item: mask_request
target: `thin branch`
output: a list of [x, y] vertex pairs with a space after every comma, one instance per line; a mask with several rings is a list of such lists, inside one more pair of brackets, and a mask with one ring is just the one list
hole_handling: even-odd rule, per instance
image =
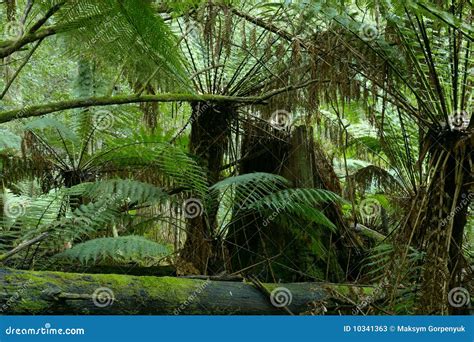
[[10, 251], [1, 255], [0, 256], [0, 262], [4, 263], [3, 262], [15, 254], [36, 243], [45, 239], [49, 234], [50, 233], [46, 232], [38, 236], [21, 244]]
[[53, 15], [57, 12], [66, 1], [63, 1], [59, 3], [50, 8], [46, 14], [39, 20], [33, 25], [29, 31], [29, 33], [33, 33], [40, 29], [47, 21]]
[[[288, 32], [274, 25], [259, 18], [252, 16], [237, 9], [233, 7], [229, 7], [229, 10], [236, 15], [264, 29], [273, 33], [290, 42], [293, 42], [294, 36]], [[307, 46], [303, 43], [304, 47]]]
[[233, 103], [237, 105], [242, 105], [265, 104], [268, 99], [281, 93], [296, 90], [302, 88], [320, 80], [311, 80], [301, 84], [289, 86], [271, 91], [260, 96], [244, 97], [227, 96], [206, 94], [202, 95], [196, 94], [177, 94], [141, 95], [114, 96], [110, 97], [96, 97], [72, 100], [62, 101], [48, 104], [32, 106], [28, 106], [22, 109], [18, 109], [2, 112], [0, 112], [0, 123], [8, 122], [16, 119], [40, 116], [47, 114], [70, 109], [99, 106], [118, 105], [134, 103], [159, 102], [193, 102], [198, 101], [220, 103]]
[[61, 31], [58, 26], [51, 26], [35, 32], [33, 33], [29, 33], [25, 35], [16, 41], [0, 41], [0, 58], [4, 58], [16, 52], [21, 50], [24, 46], [30, 43], [41, 40], [47, 37], [55, 34]]
[[39, 46], [43, 40], [44, 39], [40, 39], [30, 52], [26, 58], [6, 85], [4, 89], [0, 95], [0, 101], [5, 96], [12, 84], [18, 76], [23, 68], [28, 63], [32, 56]]

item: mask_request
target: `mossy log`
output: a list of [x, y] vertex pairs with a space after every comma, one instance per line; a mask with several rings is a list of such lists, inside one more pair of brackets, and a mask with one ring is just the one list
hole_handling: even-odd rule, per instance
[[340, 309], [349, 310], [365, 297], [372, 297], [375, 288], [350, 285], [316, 283], [262, 284], [269, 293], [278, 288], [284, 288], [291, 293], [291, 299], [286, 307], [290, 311], [272, 305], [270, 298], [250, 282], [214, 281], [172, 277], [163, 277], [65, 273], [61, 272], [25, 271], [3, 268], [0, 272], [0, 313], [5, 314], [34, 314], [38, 315], [59, 314], [107, 315], [150, 314], [160, 315], [173, 314], [191, 315], [202, 314], [222, 315], [233, 314], [301, 314], [318, 311], [322, 308], [335, 313]]
[[101, 274], [118, 274], [142, 276], [176, 276], [176, 268], [170, 265], [148, 266], [142, 266], [131, 263], [127, 264], [107, 265], [109, 264], [85, 265], [81, 266], [65, 263], [57, 263], [49, 266], [43, 270], [48, 271], [57, 271], [78, 273]]

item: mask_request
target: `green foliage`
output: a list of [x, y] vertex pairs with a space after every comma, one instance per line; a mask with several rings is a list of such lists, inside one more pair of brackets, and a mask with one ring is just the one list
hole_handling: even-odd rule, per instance
[[[408, 252], [405, 260], [393, 260], [394, 246], [389, 243], [383, 243], [374, 247], [370, 252], [369, 256], [365, 258], [362, 269], [365, 277], [367, 277], [366, 281], [382, 284], [381, 287], [386, 287], [387, 277], [386, 269], [388, 265], [395, 265], [391, 267], [394, 275], [399, 274], [402, 276], [401, 285], [398, 289], [392, 289], [392, 291], [396, 291], [397, 295], [394, 302], [390, 303], [397, 314], [415, 314], [415, 308], [416, 299], [419, 294], [420, 289], [418, 280], [423, 271], [423, 261], [425, 254], [412, 247], [408, 247]], [[387, 300], [390, 298], [384, 298]]]
[[66, 258], [86, 264], [93, 263], [98, 263], [106, 261], [122, 262], [141, 261], [154, 258], [155, 259], [164, 257], [170, 254], [168, 247], [162, 244], [157, 243], [140, 236], [120, 236], [122, 237], [99, 238], [75, 245], [75, 246], [58, 255], [59, 258]]
[[[124, 218], [128, 218], [129, 224], [128, 229], [131, 230], [134, 224], [131, 211], [138, 207], [143, 207], [166, 203], [169, 199], [168, 194], [160, 188], [153, 185], [132, 180], [124, 180], [117, 179], [113, 180], [106, 180], [93, 183], [84, 183], [69, 189], [68, 194], [74, 198], [88, 198], [90, 202], [86, 204], [81, 204], [55, 227], [73, 238], [77, 238], [92, 233], [103, 232], [105, 228], [121, 223]], [[74, 199], [72, 203], [74, 206]]]
[[259, 200], [268, 194], [279, 190], [288, 185], [288, 181], [283, 177], [277, 175], [265, 173], [250, 173], [231, 177], [229, 177], [215, 184], [210, 188], [211, 192], [221, 192], [233, 202], [237, 204], [241, 208], [249, 207], [252, 203]]
[[195, 193], [199, 196], [204, 197], [207, 190], [207, 177], [202, 167], [188, 154], [178, 147], [173, 146], [158, 139], [152, 135], [136, 133], [129, 138], [122, 138], [110, 140], [110, 148], [97, 156], [93, 162], [99, 165], [113, 165], [120, 168], [141, 168], [145, 171], [150, 170], [154, 175], [158, 174], [163, 177], [162, 181], [167, 185], [171, 185], [177, 187], [181, 187], [187, 190]]
[[342, 198], [332, 192], [321, 189], [287, 189], [266, 196], [248, 206], [255, 209], [264, 211], [268, 214], [275, 213], [279, 215], [286, 215], [290, 218], [295, 217], [301, 218], [308, 222], [318, 224], [336, 232], [336, 227], [324, 214], [320, 208], [324, 203], [333, 202], [343, 202]]
[[85, 189], [81, 194], [92, 200], [102, 199], [104, 198], [119, 202], [125, 200], [131, 203], [149, 204], [159, 202], [167, 199], [168, 196], [162, 189], [150, 184], [145, 183], [132, 180], [127, 180], [116, 179], [112, 180], [106, 180], [93, 183], [84, 183], [77, 187]]
[[6, 129], [2, 128], [1, 130], [0, 128], [0, 154], [3, 153], [7, 152], [11, 150], [18, 150], [20, 149], [21, 141], [21, 139], [22, 138]]
[[259, 212], [264, 217], [272, 217], [272, 219], [284, 220], [287, 219], [290, 223], [293, 218], [301, 218], [306, 224], [312, 223], [321, 225], [335, 231], [336, 229], [335, 225], [328, 219], [320, 208], [325, 204], [332, 202], [341, 202], [344, 200], [333, 192], [321, 189], [288, 189], [289, 183], [285, 178], [280, 176], [266, 173], [251, 173], [227, 178], [217, 183], [211, 187], [211, 191], [222, 191], [224, 198], [230, 196], [227, 203], [232, 203], [234, 212], [234, 220], [238, 220], [239, 215], [248, 215], [248, 210]]
[[[186, 89], [187, 79], [183, 70], [183, 62], [176, 47], [177, 41], [172, 32], [160, 16], [156, 16], [150, 2], [138, 0], [123, 1], [109, 0], [98, 1], [92, 0], [74, 0], [65, 2], [54, 16], [55, 24], [67, 38], [70, 49], [75, 50], [76, 54], [84, 56], [88, 55], [118, 66], [127, 67], [128, 72], [132, 73], [136, 79], [142, 78], [146, 79], [160, 71], [160, 78], [154, 78], [155, 81], [163, 82], [167, 77], [172, 77], [179, 82], [169, 83], [169, 87], [179, 85]], [[47, 9], [60, 2], [56, 0], [43, 0], [43, 7]]]
[[[218, 183], [210, 184], [208, 171], [189, 152], [190, 128], [195, 126], [191, 103], [129, 104], [70, 110], [33, 119], [16, 120], [0, 127], [1, 174], [4, 190], [0, 200], [0, 254], [44, 232], [50, 232], [46, 240], [14, 256], [15, 261], [38, 263], [61, 251], [59, 257], [86, 264], [105, 262], [155, 261], [172, 253], [165, 245], [172, 240], [177, 251], [184, 245], [181, 230], [202, 228], [205, 242], [226, 244], [232, 229], [254, 233], [259, 238], [237, 245], [249, 255], [257, 254], [252, 245], [272, 234], [296, 248], [291, 251], [268, 245], [257, 251], [279, 268], [285, 258], [319, 279], [339, 279], [381, 283], [393, 273], [401, 289], [389, 307], [395, 313], [413, 313], [426, 254], [412, 246], [400, 246], [395, 236], [402, 222], [410, 230], [412, 217], [424, 222], [417, 203], [408, 202], [431, 182], [427, 137], [435, 137], [442, 148], [449, 140], [437, 140], [446, 133], [455, 133], [450, 118], [459, 111], [465, 114], [459, 143], [468, 144], [473, 100], [472, 10], [466, 1], [284, 1], [276, 2], [187, 0], [183, 1], [103, 0], [35, 0], [20, 36], [29, 35], [30, 28], [56, 4], [60, 7], [37, 31], [54, 28], [60, 33], [44, 39], [30, 59], [26, 59], [34, 44], [27, 44], [4, 60], [4, 73], [0, 80], [2, 89], [11, 79], [13, 83], [0, 105], [0, 110], [94, 96], [159, 94], [170, 90], [247, 97], [290, 87], [261, 103], [239, 108], [228, 127], [229, 139], [215, 167], [222, 167]], [[287, 140], [287, 130], [279, 132], [265, 127], [276, 109], [288, 111], [293, 125], [312, 126], [322, 149], [338, 166], [331, 186], [326, 183], [330, 162], [315, 166], [314, 179], [337, 192], [340, 179], [344, 188], [341, 196], [323, 189], [294, 188], [284, 177], [262, 172], [239, 175], [239, 163], [255, 156], [243, 154], [245, 139], [252, 134], [274, 141]], [[369, 237], [348, 231], [338, 209], [342, 203], [347, 218], [371, 227], [387, 229], [385, 242], [367, 251], [362, 248]], [[186, 197], [202, 202], [202, 217], [189, 218], [182, 212]], [[472, 220], [469, 216], [463, 250], [472, 265]], [[6, 31], [0, 50], [13, 44]], [[318, 81], [297, 91], [293, 87], [310, 80]], [[274, 248], [280, 260], [266, 254], [265, 247]], [[17, 1], [19, 19], [26, 1]], [[99, 113], [106, 114], [105, 122], [96, 120]], [[74, 247], [63, 252], [65, 243], [74, 243]], [[366, 256], [360, 269], [360, 253]], [[399, 266], [394, 260], [404, 254]], [[7, 28], [3, 19], [0, 28]]]

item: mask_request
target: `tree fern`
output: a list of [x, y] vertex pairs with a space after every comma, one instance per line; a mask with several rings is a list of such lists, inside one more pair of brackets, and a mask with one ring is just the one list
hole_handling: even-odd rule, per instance
[[300, 189], [286, 188], [290, 185], [288, 180], [281, 176], [267, 173], [250, 173], [225, 179], [217, 183], [210, 188], [211, 191], [220, 191], [225, 203], [229, 203], [234, 205], [234, 219], [229, 224], [239, 219], [239, 215], [248, 215], [248, 210], [258, 212], [264, 217], [272, 217], [272, 220], [279, 219], [297, 217], [308, 223], [316, 223], [334, 230], [336, 229], [335, 225], [326, 217], [321, 209], [321, 206], [330, 202], [342, 202], [343, 200], [340, 196], [330, 191], [319, 189]]
[[[91, 202], [80, 205], [69, 215], [61, 220], [54, 229], [63, 231], [72, 239], [80, 237], [87, 234], [100, 232], [113, 225], [118, 223], [124, 218], [129, 216], [128, 212], [138, 207], [156, 205], [165, 203], [169, 198], [168, 194], [158, 187], [151, 184], [130, 180], [117, 180], [106, 180], [93, 183], [83, 183], [68, 190], [68, 194], [77, 198], [78, 195], [88, 198]], [[130, 217], [131, 225], [133, 225], [133, 221]]]
[[162, 244], [157, 243], [140, 236], [124, 236], [120, 237], [110, 237], [93, 239], [75, 246], [58, 255], [59, 258], [66, 258], [86, 264], [91, 262], [96, 263], [108, 261], [120, 262], [139, 261], [145, 261], [146, 259], [159, 258], [169, 255], [170, 251], [168, 247]]
[[[198, 197], [205, 197], [208, 190], [207, 179], [204, 169], [189, 155], [180, 148], [173, 146], [158, 139], [152, 135], [141, 134], [137, 134], [129, 138], [116, 139], [102, 152], [97, 154], [91, 162], [97, 165], [127, 169], [131, 167], [143, 169], [152, 168], [155, 178], [161, 177], [165, 184], [186, 189], [197, 194]], [[108, 167], [101, 167], [106, 171]]]
[[227, 178], [213, 185], [209, 191], [222, 192], [222, 196], [226, 196], [230, 197], [231, 201], [241, 208], [244, 208], [261, 199], [265, 196], [281, 189], [289, 185], [289, 182], [283, 177], [277, 175], [266, 173], [251, 173]]
[[298, 217], [306, 221], [324, 226], [334, 231], [336, 230], [336, 226], [328, 219], [320, 208], [324, 203], [335, 202], [339, 202], [344, 201], [338, 195], [329, 191], [320, 189], [286, 189], [268, 195], [250, 205], [250, 208], [256, 209], [260, 211], [264, 211], [268, 214], [284, 215]]
[[[167, 87], [175, 87], [179, 84], [181, 88], [187, 88], [187, 82], [183, 67], [183, 60], [180, 56], [177, 47], [177, 41], [173, 33], [159, 15], [155, 14], [150, 2], [139, 0], [118, 1], [114, 0], [70, 0], [63, 3], [53, 17], [56, 29], [66, 37], [72, 51], [83, 56], [90, 56], [97, 57], [111, 65], [126, 66], [128, 72], [138, 78], [147, 79], [156, 74], [157, 70], [160, 70], [160, 79], [154, 77], [154, 81], [160, 81], [163, 85], [163, 80], [172, 77], [178, 81], [173, 84], [169, 82]], [[46, 11], [62, 1], [58, 0], [43, 0], [41, 5]]]
[[[93, 183], [85, 183], [75, 188], [83, 195], [93, 200], [104, 199], [114, 202], [126, 201], [130, 203], [148, 204], [155, 203], [159, 203], [167, 200], [168, 196], [162, 189], [153, 185], [133, 180], [112, 179], [114, 180], [105, 180]], [[70, 191], [77, 193], [74, 188]]]

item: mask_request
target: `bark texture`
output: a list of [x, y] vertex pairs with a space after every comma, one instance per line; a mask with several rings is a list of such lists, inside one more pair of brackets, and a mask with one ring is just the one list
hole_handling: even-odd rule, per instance
[[[251, 283], [244, 282], [216, 281], [167, 277], [85, 274], [24, 271], [9, 269], [0, 269], [0, 313], [5, 314], [35, 314], [39, 315], [58, 314], [123, 315], [130, 314], [177, 314], [188, 315], [211, 314], [215, 315], [240, 314], [265, 314], [269, 315], [288, 314], [286, 310], [272, 305], [269, 297]], [[277, 288], [284, 288], [291, 297], [287, 307], [293, 314], [314, 313], [324, 302], [324, 307], [334, 314], [338, 310], [349, 310], [364, 296], [374, 295], [374, 287], [320, 283], [289, 283], [287, 284], [262, 284], [269, 294]]]

